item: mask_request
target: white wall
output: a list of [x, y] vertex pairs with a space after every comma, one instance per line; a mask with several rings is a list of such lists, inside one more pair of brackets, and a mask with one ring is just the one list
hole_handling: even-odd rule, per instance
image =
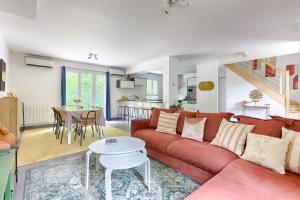
[[[158, 99], [162, 100], [163, 98], [163, 86], [162, 88], [163, 82], [163, 75], [161, 74], [146, 73], [144, 74], [136, 74], [131, 76], [133, 77], [137, 77], [146, 79], [155, 80], [157, 81], [158, 85]], [[144, 86], [136, 86], [137, 89], [142, 89], [142, 92], [139, 97], [142, 99], [145, 99], [146, 97], [146, 85]]]
[[214, 61], [214, 62], [203, 63], [197, 65], [197, 83], [199, 83], [203, 81], [213, 81], [215, 85], [214, 89], [211, 91], [201, 91], [197, 88], [197, 110], [198, 108], [200, 112], [218, 112], [218, 74], [219, 66], [218, 62]]
[[[116, 118], [117, 116], [117, 110], [119, 105], [118, 100], [119, 100], [121, 96], [131, 97], [132, 95], [136, 95], [141, 99], [139, 100], [144, 100], [146, 96], [146, 86], [137, 86], [133, 89], [121, 89], [116, 86], [117, 80], [123, 79], [126, 77], [118, 76], [112, 76], [110, 77], [111, 95], [111, 112], [112, 118]], [[147, 73], [149, 74], [144, 74], [132, 75], [132, 77], [137, 77], [158, 80], [158, 85], [160, 86], [158, 92], [159, 99], [162, 99], [163, 92], [162, 89], [162, 84], [163, 80], [162, 79], [162, 75]]]
[[[255, 89], [258, 89], [240, 77], [230, 70], [226, 69], [226, 96], [227, 94], [226, 103], [226, 111], [235, 113], [236, 115], [243, 114], [243, 110], [241, 106], [241, 101], [246, 100], [250, 101], [249, 96], [249, 92]], [[264, 95], [264, 96], [260, 103], [263, 104], [269, 104], [271, 105], [270, 110], [270, 114], [273, 115], [277, 115], [284, 116], [284, 107], [269, 97], [265, 94]], [[249, 116], [251, 116], [261, 118], [266, 118], [266, 113], [264, 109], [257, 109], [251, 108], [253, 109], [248, 109], [245, 114]]]
[[174, 57], [169, 57], [169, 63], [168, 65], [164, 65], [163, 70], [163, 98], [164, 106], [167, 107], [175, 103], [177, 103], [178, 99], [178, 75], [177, 71], [178, 67], [178, 59]]
[[169, 56], [164, 56], [166, 57], [163, 57], [147, 61], [141, 63], [131, 67], [126, 70], [126, 73], [129, 74], [141, 73], [145, 72], [149, 72], [158, 70], [162, 72], [162, 71], [164, 67], [169, 65]]
[[[300, 74], [300, 53], [295, 53], [297, 54], [290, 54], [282, 56], [278, 56], [276, 65], [280, 68], [286, 70], [286, 65], [293, 64], [298, 64], [299, 66], [298, 71]], [[294, 100], [300, 101], [300, 86], [299, 88], [300, 84], [300, 80], [298, 83], [298, 90], [295, 90], [291, 89], [290, 92], [290, 98]], [[300, 75], [299, 73], [299, 77], [300, 79]]]
[[0, 59], [3, 59], [6, 63], [6, 87], [5, 92], [0, 92], [0, 96], [2, 96], [6, 94], [6, 92], [10, 91], [10, 63], [9, 54], [9, 50], [4, 39], [0, 33]]
[[10, 75], [11, 91], [14, 93], [24, 102], [26, 106], [40, 106], [38, 107], [47, 106], [57, 106], [61, 105], [61, 90], [60, 86], [61, 66], [63, 66], [81, 69], [92, 70], [104, 72], [107, 71], [107, 67], [86, 64], [82, 63], [67, 61], [66, 60], [54, 59], [55, 66], [51, 69], [26, 66], [24, 63], [24, 58], [25, 54], [19, 53], [10, 53], [11, 63], [10, 65], [11, 69], [11, 77]]
[[182, 76], [180, 80], [179, 78], [179, 81], [178, 86], [179, 84], [178, 93], [178, 99], [184, 99], [187, 95], [187, 81], [189, 78], [193, 78], [197, 77], [197, 74], [195, 73], [189, 73], [181, 75]]

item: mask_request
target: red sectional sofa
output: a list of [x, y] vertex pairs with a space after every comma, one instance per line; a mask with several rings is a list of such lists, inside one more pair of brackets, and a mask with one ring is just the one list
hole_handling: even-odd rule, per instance
[[[197, 190], [185, 199], [188, 200], [218, 200], [222, 199], [231, 200], [245, 199], [249, 200], [258, 199], [279, 199], [287, 200], [292, 199], [300, 199], [300, 176], [292, 173], [287, 172], [286, 175], [282, 175], [257, 165], [241, 159], [233, 153], [225, 149], [210, 144], [217, 132], [220, 124], [223, 118], [229, 120], [233, 115], [233, 113], [197, 113], [182, 111], [181, 110], [177, 126], [177, 134], [173, 135], [161, 133], [155, 131], [159, 117], [160, 109], [153, 109], [152, 115], [150, 119], [134, 120], [131, 123], [131, 133], [133, 137], [139, 138], [145, 141], [149, 156], [154, 158], [182, 173], [193, 178], [196, 181], [203, 185]], [[279, 118], [269, 120], [265, 120], [243, 116], [236, 116], [240, 123], [255, 125], [254, 133], [267, 135], [275, 137], [281, 137], [281, 128], [284, 126], [290, 129], [300, 132], [300, 122], [291, 119]], [[182, 139], [180, 136], [183, 126], [185, 117], [207, 118], [204, 136], [204, 142], [200, 142], [187, 139]], [[176, 110], [163, 109], [166, 112], [176, 112]]]

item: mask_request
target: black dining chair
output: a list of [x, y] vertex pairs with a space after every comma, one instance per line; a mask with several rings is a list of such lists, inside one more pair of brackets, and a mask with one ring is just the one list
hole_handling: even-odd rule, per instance
[[[94, 138], [94, 129], [96, 130], [99, 135], [100, 139], [101, 137], [101, 133], [99, 125], [97, 123], [97, 119], [100, 115], [101, 114], [101, 110], [96, 110], [98, 111], [92, 111], [84, 112], [81, 114], [81, 118], [76, 120], [77, 124], [77, 128], [78, 127], [76, 132], [77, 132], [74, 137], [74, 142], [76, 139], [76, 135], [78, 134], [80, 137], [80, 146], [82, 146], [82, 140], [85, 139], [86, 131], [88, 126], [91, 126], [93, 135]], [[84, 128], [84, 132], [83, 130]]]
[[54, 110], [56, 118], [57, 118], [56, 122], [55, 131], [56, 139], [60, 139], [58, 138], [61, 137], [60, 140], [60, 144], [62, 144], [63, 135], [65, 130], [65, 114], [62, 110], [58, 109], [55, 108]]
[[55, 129], [56, 129], [58, 121], [57, 110], [55, 107], [51, 107], [52, 111], [53, 109], [54, 116], [53, 129], [53, 133]]

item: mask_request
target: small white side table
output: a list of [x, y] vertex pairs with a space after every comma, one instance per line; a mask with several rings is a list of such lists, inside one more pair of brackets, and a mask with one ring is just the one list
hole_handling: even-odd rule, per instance
[[150, 191], [150, 161], [148, 157], [147, 158], [147, 153], [146, 149], [141, 150], [136, 152], [117, 155], [104, 155], [100, 156], [100, 164], [106, 168], [105, 173], [105, 182], [106, 196], [106, 200], [112, 200], [111, 181], [111, 174], [113, 170], [127, 169], [135, 167], [140, 165], [143, 164], [145, 165], [144, 172], [144, 181], [147, 186], [148, 186], [148, 190]]
[[[89, 145], [89, 149], [86, 154], [86, 190], [88, 190], [89, 186], [89, 159], [91, 154], [94, 153], [101, 155], [115, 155], [126, 154], [130, 153], [139, 152], [140, 150], [144, 150], [145, 146], [145, 142], [142, 140], [137, 138], [125, 136], [121, 136], [119, 137], [114, 137], [102, 139], [95, 142]], [[112, 139], [112, 138], [116, 139], [118, 143], [112, 144], [106, 144], [106, 139]]]

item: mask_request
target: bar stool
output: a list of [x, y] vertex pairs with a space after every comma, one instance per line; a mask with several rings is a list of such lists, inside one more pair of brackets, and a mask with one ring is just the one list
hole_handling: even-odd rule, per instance
[[126, 116], [129, 117], [128, 114], [128, 108], [129, 110], [128, 106], [123, 105], [119, 105], [121, 106], [118, 106], [117, 119], [118, 121], [119, 119], [123, 121], [126, 119]]
[[142, 108], [142, 118], [145, 119], [149, 119], [151, 114], [151, 108]]

